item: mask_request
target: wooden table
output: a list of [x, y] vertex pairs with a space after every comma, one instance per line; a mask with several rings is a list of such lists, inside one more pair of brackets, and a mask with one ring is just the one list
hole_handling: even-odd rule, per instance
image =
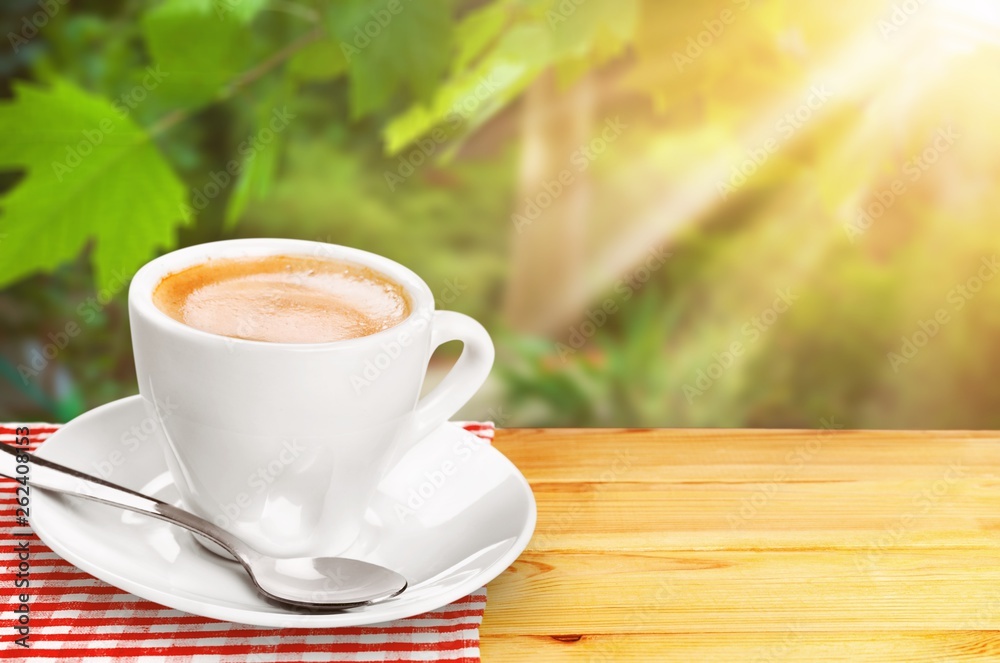
[[503, 430], [494, 442], [530, 480], [538, 503], [538, 525], [532, 542], [514, 565], [489, 585], [488, 607], [481, 632], [483, 663], [498, 661], [1000, 661], [1000, 438], [997, 433], [697, 430]]

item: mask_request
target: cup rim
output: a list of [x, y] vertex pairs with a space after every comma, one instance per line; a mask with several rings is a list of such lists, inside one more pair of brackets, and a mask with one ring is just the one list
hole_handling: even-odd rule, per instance
[[[318, 241], [281, 238], [239, 238], [198, 244], [168, 252], [146, 263], [134, 275], [129, 286], [128, 299], [130, 316], [140, 316], [168, 332], [191, 335], [209, 342], [243, 345], [249, 347], [292, 350], [314, 350], [334, 348], [345, 348], [381, 340], [390, 335], [397, 335], [420, 319], [428, 319], [434, 312], [435, 302], [429, 287], [415, 272], [395, 261], [375, 253], [347, 246]], [[208, 260], [218, 258], [261, 257], [271, 255], [282, 255], [327, 258], [370, 268], [387, 276], [402, 286], [410, 301], [411, 309], [409, 315], [396, 325], [370, 335], [341, 340], [317, 342], [276, 342], [237, 338], [212, 333], [186, 325], [159, 309], [153, 302], [152, 294], [159, 283], [168, 275]]]

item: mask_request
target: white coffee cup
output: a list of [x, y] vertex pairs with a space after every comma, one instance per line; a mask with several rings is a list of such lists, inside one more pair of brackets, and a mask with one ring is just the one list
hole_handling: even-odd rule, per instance
[[[223, 527], [264, 553], [277, 556], [337, 555], [358, 537], [369, 500], [393, 458], [450, 418], [483, 385], [493, 363], [494, 349], [487, 331], [472, 318], [455, 312], [435, 311], [431, 289], [412, 270], [384, 257], [344, 246], [288, 239], [240, 239], [192, 246], [162, 256], [146, 264], [134, 275], [129, 292], [129, 314], [139, 388], [145, 404], [162, 426], [167, 465], [187, 509]], [[157, 309], [151, 293], [165, 276], [213, 258], [301, 255], [351, 262], [380, 272], [404, 287], [410, 298], [411, 314], [399, 325], [369, 336], [325, 343], [275, 343], [229, 338], [191, 328]], [[423, 398], [419, 398], [431, 353], [440, 345], [456, 339], [465, 345], [457, 362], [441, 383]]]

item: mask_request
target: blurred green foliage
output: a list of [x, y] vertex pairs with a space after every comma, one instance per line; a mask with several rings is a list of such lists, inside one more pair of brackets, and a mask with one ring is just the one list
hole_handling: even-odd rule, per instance
[[[11, 46], [0, 53], [0, 419], [65, 419], [135, 390], [123, 284], [140, 264], [178, 246], [233, 237], [284, 236], [347, 244], [383, 254], [415, 269], [429, 284], [441, 305], [482, 319], [498, 341], [498, 363], [486, 395], [500, 407], [472, 409], [468, 416], [497, 416], [503, 425], [818, 426], [825, 417], [856, 427], [1000, 427], [1000, 393], [992, 380], [1000, 361], [1000, 288], [989, 282], [968, 299], [955, 293], [996, 250], [997, 96], [992, 93], [997, 49], [955, 49], [947, 34], [878, 41], [877, 21], [889, 5], [853, 0], [825, 7], [780, 0], [691, 4], [653, 0], [330, 0], [76, 0], [39, 20], [34, 0], [12, 0], [0, 8], [0, 28]], [[550, 173], [532, 170], [541, 162], [557, 169], [609, 119], [621, 115], [629, 129], [576, 180], [564, 198], [524, 232], [542, 237], [563, 203], [581, 220], [542, 248], [542, 263], [579, 251], [575, 280], [589, 285], [577, 300], [537, 275], [528, 289], [551, 292], [554, 323], [539, 331], [509, 311], [521, 237], [510, 221]], [[785, 102], [799, 104], [819, 71], [848, 86], [835, 89], [834, 101], [789, 136], [777, 128]], [[951, 124], [959, 128], [957, 143], [914, 180], [905, 167]], [[632, 277], [644, 251], [668, 246], [671, 257], [638, 288], [616, 289], [615, 279]], [[719, 187], [768, 138], [782, 144], [730, 193], [719, 195]], [[950, 321], [902, 364], [891, 359], [942, 308]], [[879, 201], [898, 179], [908, 190], [858, 233], [858, 212]], [[624, 238], [637, 238], [616, 272], [598, 269]], [[540, 109], [530, 91], [554, 89], [552, 105]], [[591, 314], [609, 300], [616, 311], [597, 325]], [[795, 295], [788, 310], [771, 311], [781, 291]], [[532, 139], [526, 127], [547, 117], [550, 124]], [[722, 33], [701, 36], [728, 10]]]

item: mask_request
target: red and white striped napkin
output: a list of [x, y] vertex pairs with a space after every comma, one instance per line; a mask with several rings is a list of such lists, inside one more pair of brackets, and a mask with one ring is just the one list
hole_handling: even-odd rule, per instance
[[[101, 662], [106, 663], [172, 663], [184, 661], [228, 663], [256, 663], [292, 661], [352, 662], [357, 661], [430, 661], [479, 662], [479, 630], [486, 603], [485, 587], [445, 607], [418, 616], [369, 627], [306, 629], [270, 629], [213, 620], [170, 609], [137, 597], [100, 581], [58, 557], [25, 526], [16, 523], [15, 481], [0, 476], [0, 595], [3, 605], [0, 621], [0, 659]], [[19, 594], [26, 591], [15, 586], [19, 566], [17, 542], [28, 540], [30, 549], [30, 635], [27, 648], [16, 644]], [[48, 424], [28, 424], [32, 451], [59, 427]], [[491, 423], [467, 423], [464, 428], [484, 439], [492, 441], [494, 429]], [[13, 442], [18, 424], [0, 424], [0, 442]]]

